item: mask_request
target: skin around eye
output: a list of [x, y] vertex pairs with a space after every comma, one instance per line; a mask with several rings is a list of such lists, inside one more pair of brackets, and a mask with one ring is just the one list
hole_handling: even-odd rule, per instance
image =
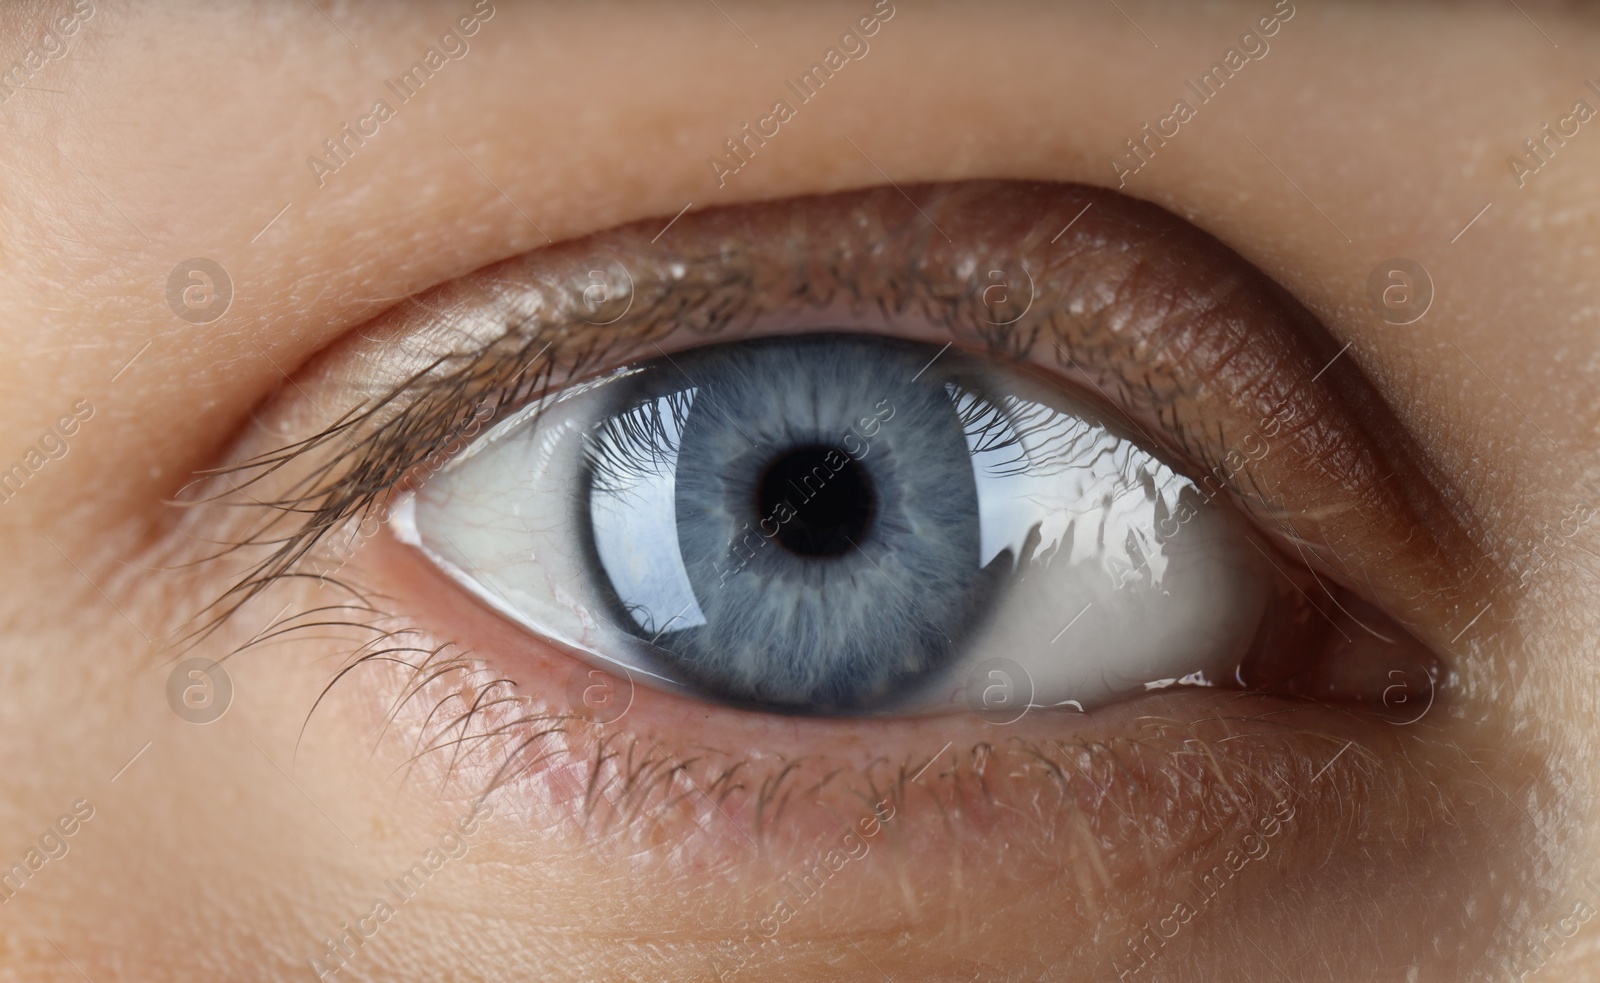
[[[1423, 4], [1251, 3], [965, 4], [763, 3], [140, 5], [59, 1], [6, 18], [16, 71], [6, 87], [7, 333], [1, 452], [27, 482], [0, 507], [6, 561], [3, 892], [5, 973], [24, 979], [304, 978], [331, 936], [357, 948], [334, 978], [677, 979], [1589, 980], [1595, 960], [1595, 522], [1595, 122], [1570, 126], [1600, 59], [1593, 19], [1575, 4]], [[1008, 726], [967, 719], [835, 722], [740, 713], [641, 688], [622, 717], [567, 694], [574, 661], [520, 639], [384, 533], [387, 489], [417, 486], [474, 439], [464, 405], [535, 380], [506, 405], [667, 352], [833, 325], [919, 338], [1101, 397], [1114, 420], [1247, 516], [1278, 563], [1307, 565], [1303, 589], [1361, 643], [1389, 616], [1460, 669], [1449, 699], [1367, 727], [1321, 702], [1348, 680], [1295, 680], [1308, 699], [1262, 699], [1303, 653], [1246, 680], [1256, 695], [1156, 692], [1061, 727], [1035, 712]], [[917, 183], [977, 176], [1101, 183], [1171, 210], [1238, 250], [1318, 315], [1337, 339], [1326, 350], [1274, 340], [1293, 307], [1233, 308], [1208, 332], [1156, 287], [1224, 281], [1230, 267], [1170, 223], [1171, 259], [1119, 277], [1106, 250], [1052, 252], [1115, 206], [1050, 192], [1010, 226], [958, 218]], [[236, 686], [228, 714], [202, 725], [169, 711], [164, 637], [279, 545], [265, 542], [198, 564], [272, 518], [285, 541], [314, 519], [324, 535], [189, 654], [222, 661]], [[1028, 296], [984, 242], [1052, 258], [1044, 284], [1070, 313], [1030, 338], [971, 318], [946, 332], [951, 302]], [[826, 202], [785, 199], [879, 185], [901, 212], [816, 255], [792, 248], [772, 215], [822, 235]], [[278, 474], [183, 524], [166, 505], [190, 474], [281, 449]], [[1367, 288], [1406, 255], [1432, 274], [1431, 310], [1397, 326]], [[491, 273], [522, 306], [448, 304], [432, 287], [554, 241], [564, 245]], [[211, 257], [232, 277], [232, 300], [198, 312], [169, 291], [182, 257]], [[610, 261], [626, 263], [650, 295], [683, 265], [652, 330], [631, 332]], [[371, 939], [373, 900], [434, 849], [449, 860]], [[40, 835], [81, 800], [96, 808], [58, 859]], [[42, 434], [81, 400], [96, 410], [56, 459]], [[388, 408], [293, 457], [291, 445], [387, 398]], [[737, 201], [757, 202], [713, 240], [696, 217]], [[491, 786], [492, 818], [458, 838], [472, 799]], [[803, 325], [829, 295], [865, 306]], [[703, 334], [724, 297], [749, 317]], [[767, 113], [779, 96], [800, 110], [774, 137]], [[370, 105], [408, 95], [374, 137]], [[327, 512], [288, 512], [338, 481]], [[526, 320], [524, 358], [495, 332]], [[398, 303], [414, 334], [373, 318]], [[1174, 99], [1199, 112], [1171, 137]], [[1373, 387], [1394, 414], [1360, 412]], [[1453, 521], [1483, 547], [1456, 552]], [[1176, 377], [1205, 405], [1168, 398]], [[1104, 245], [1139, 238], [1101, 225]]]
[[[403, 535], [492, 608], [607, 668], [623, 668], [640, 681], [768, 711], [832, 714], [970, 710], [965, 691], [990, 681], [973, 667], [988, 666], [1026, 706], [1089, 709], [1156, 683], [1212, 685], [1236, 678], [1272, 605], [1298, 601], [1219, 505], [1082, 401], [960, 354], [857, 335], [820, 334], [684, 351], [541, 400], [487, 433], [396, 511]], [[1302, 623], [1312, 631], [1273, 640], [1310, 661], [1324, 623]]]
[[[1325, 360], [1309, 317], [1244, 263], [1171, 216], [1102, 191], [1000, 183], [916, 189], [920, 202], [878, 190], [683, 216], [672, 249], [653, 249], [643, 229], [621, 229], [500, 264], [399, 307], [298, 374], [293, 396], [264, 412], [227, 473], [212, 480], [223, 505], [241, 493], [278, 511], [251, 510], [253, 544], [230, 554], [241, 584], [222, 604], [254, 602], [251, 592], [281, 569], [354, 590], [364, 641], [334, 686], [361, 687], [375, 727], [411, 736], [407, 768], [465, 803], [492, 796], [518, 839], [567, 852], [582, 875], [602, 882], [696, 866], [719, 901], [702, 919], [740, 965], [768, 958], [769, 888], [843, 832], [885, 834], [849, 901], [868, 931], [901, 932], [908, 924], [884, 896], [950, 898], [953, 882], [907, 858], [955, 853], [999, 874], [968, 898], [1050, 934], [1108, 969], [1135, 957], [1090, 948], [1105, 912], [1143, 910], [1183, 891], [1199, 869], [1228, 864], [1227, 831], [1278, 816], [1283, 866], [1244, 877], [1246, 893], [1325, 869], [1330, 827], [1283, 818], [1335, 814], [1350, 801], [1390, 831], [1380, 851], [1393, 870], [1412, 864], [1445, 751], [1408, 746], [1406, 771], [1378, 767], [1409, 735], [1375, 714], [1282, 693], [1177, 687], [1153, 691], [1091, 713], [823, 719], [719, 707], [603, 674], [497, 617], [383, 528], [395, 505], [445, 474], [485, 428], [542, 398], [644, 357], [687, 359], [707, 340], [782, 339], [843, 327], [979, 356], [1054, 389], [1062, 376], [1096, 394], [1119, 430], [1176, 459], [1219, 462], [1192, 484], [1253, 518], [1263, 557], [1297, 531], [1315, 530], [1344, 547], [1342, 567], [1299, 582], [1303, 618], [1333, 622], [1367, 658], [1360, 674], [1375, 709], [1391, 671], [1414, 672], [1428, 649], [1399, 625], [1388, 592], [1428, 573], [1415, 554], [1470, 553], [1397, 450], [1405, 445], [1364, 393], [1360, 372]], [[1033, 303], [982, 299], [990, 271], [1032, 256]], [[1297, 692], [1321, 697], [1349, 694], [1349, 679], [1323, 676]], [[1053, 243], [1038, 216], [1080, 213], [1096, 206]], [[641, 912], [640, 931], [671, 932], [679, 913]], [[974, 254], [953, 254], [920, 223], [955, 232]], [[1342, 855], [1336, 876], [1357, 876], [1374, 854]], [[1337, 482], [1311, 483], [1330, 456], [1347, 466]], [[597, 269], [627, 286], [584, 296]], [[822, 909], [789, 903], [791, 917], [818, 928]], [[1369, 608], [1353, 603], [1335, 576], [1363, 583]], [[1230, 458], [1229, 432], [1259, 437]], [[1409, 530], [1399, 543], [1378, 539], [1374, 526]], [[1492, 811], [1450, 835], [1473, 837]], [[963, 950], [929, 948], [928, 966]], [[1430, 687], [1443, 672], [1408, 677]], [[1016, 844], [1034, 851], [1018, 867]]]

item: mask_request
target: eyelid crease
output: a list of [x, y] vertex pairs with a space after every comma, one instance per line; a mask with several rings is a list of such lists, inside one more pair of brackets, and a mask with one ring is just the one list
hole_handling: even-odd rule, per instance
[[[1153, 206], [1098, 189], [1018, 182], [975, 182], [853, 192], [685, 214], [663, 240], [652, 223], [632, 225], [525, 254], [437, 288], [403, 305], [313, 361], [297, 386], [346, 411], [333, 424], [290, 401], [276, 429], [312, 435], [220, 470], [193, 490], [200, 501], [228, 498], [275, 482], [267, 516], [233, 542], [269, 553], [218, 602], [215, 622], [308, 560], [324, 535], [382, 512], [390, 499], [446, 464], [476, 431], [544, 394], [621, 363], [717, 337], [847, 327], [951, 343], [1025, 365], [1092, 391], [1169, 453], [1186, 460], [1211, 495], [1225, 493], [1281, 541], [1307, 546], [1328, 578], [1372, 595], [1405, 623], [1447, 622], [1462, 602], [1440, 568], [1482, 567], [1484, 560], [1420, 465], [1421, 457], [1355, 364], [1286, 292], [1203, 232]], [[1054, 219], [1079, 217], [1058, 234]], [[1025, 281], [1028, 301], [1013, 298]]]

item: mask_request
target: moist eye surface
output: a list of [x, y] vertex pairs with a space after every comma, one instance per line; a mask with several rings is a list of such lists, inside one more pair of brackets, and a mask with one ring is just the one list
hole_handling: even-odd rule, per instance
[[[938, 376], [915, 378], [934, 352], [884, 341], [827, 337], [716, 347], [677, 361], [684, 372], [660, 371], [640, 383], [688, 388], [685, 417], [649, 431], [665, 437], [678, 428], [673, 515], [651, 526], [656, 535], [628, 550], [619, 534], [634, 523], [630, 498], [591, 486], [589, 518], [600, 561], [621, 607], [673, 668], [725, 699], [791, 708], [867, 709], [949, 664], [992, 606], [1003, 577], [998, 566], [980, 564], [978, 492], [959, 414]], [[683, 581], [697, 601], [680, 614], [661, 593], [632, 590], [632, 564], [641, 561], [654, 570], [670, 570], [675, 536]], [[624, 458], [608, 432], [588, 450], [591, 461]], [[648, 395], [640, 405], [646, 412], [664, 404]]]
[[970, 681], [1000, 662], [1038, 705], [1089, 707], [1156, 682], [1204, 684], [1230, 677], [1248, 652], [1275, 589], [1223, 507], [1083, 401], [996, 362], [911, 342], [859, 334], [822, 333], [706, 346], [639, 364], [546, 397], [503, 421], [419, 492], [406, 513], [409, 539], [485, 602], [544, 637], [593, 660], [708, 699], [775, 711], [826, 715], [966, 709]]

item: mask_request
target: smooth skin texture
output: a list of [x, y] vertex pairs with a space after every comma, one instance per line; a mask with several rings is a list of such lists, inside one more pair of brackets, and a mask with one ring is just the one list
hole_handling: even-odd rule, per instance
[[[225, 452], [304, 364], [400, 299], [506, 257], [630, 221], [722, 204], [894, 183], [999, 177], [1118, 185], [1110, 160], [1271, 7], [1267, 4], [899, 4], [862, 61], [853, 62], [721, 188], [706, 162], [871, 6], [866, 3], [784, 4], [501, 4], [454, 60], [319, 187], [305, 164], [471, 5], [101, 5], [4, 105], [0, 329], [0, 461], [18, 459], [83, 398], [95, 413], [1, 511], [0, 864], [16, 861], [80, 798], [95, 812], [0, 912], [0, 966], [9, 979], [305, 979], [324, 938], [371, 909], [383, 881], [424, 855], [461, 812], [373, 757], [372, 694], [350, 687], [301, 729], [338, 659], [294, 639], [230, 663], [235, 703], [220, 722], [197, 727], [169, 710], [165, 640], [225, 585], [159, 570], [179, 534], [169, 499]], [[1471, 939], [1514, 948], [1553, 938], [1538, 980], [1585, 980], [1600, 970], [1600, 925], [1547, 935], [1579, 898], [1600, 907], [1600, 845], [1594, 841], [1600, 526], [1585, 525], [1536, 562], [1529, 548], [1600, 484], [1600, 122], [1588, 122], [1520, 186], [1505, 160], [1592, 93], [1600, 30], [1592, 14], [1535, 4], [1300, 4], [1261, 61], [1252, 61], [1122, 189], [1185, 217], [1247, 257], [1324, 320], [1456, 491], [1461, 519], [1520, 589], [1481, 597], [1457, 626], [1464, 685], [1440, 743], [1473, 735], [1450, 767], [1481, 790], [1496, 836], [1440, 858], [1461, 914], [1404, 960], [1361, 961], [1385, 930], [1359, 913], [1437, 908], [1442, 883], [1372, 882], [1313, 899], [1274, 928], [1242, 900], [1206, 913], [1213, 963], [1152, 967], [1145, 979], [1274, 978], [1268, 963], [1292, 966], [1294, 978], [1458, 979], [1450, 954]], [[721, 857], [687, 851], [627, 879], [497, 816], [337, 977], [359, 979], [702, 979], [722, 921], [679, 916]], [[755, 978], [1091, 979], [1088, 962], [1041, 967], [1037, 955], [1062, 951], [1050, 911], [987, 926], [980, 868], [913, 913], [875, 880], [785, 932], [799, 956]], [[188, 256], [211, 256], [231, 274], [235, 296], [225, 317], [203, 326], [177, 320], [166, 299], [168, 271]], [[1421, 262], [1437, 290], [1429, 315], [1404, 327], [1378, 319], [1366, 298], [1369, 272], [1393, 255]], [[6, 12], [4, 54], [18, 58], [68, 6]], [[979, 927], [968, 950], [940, 948], [940, 920], [958, 908]], [[219, 658], [239, 639], [219, 638], [194, 653]], [[864, 910], [887, 916], [856, 940]]]

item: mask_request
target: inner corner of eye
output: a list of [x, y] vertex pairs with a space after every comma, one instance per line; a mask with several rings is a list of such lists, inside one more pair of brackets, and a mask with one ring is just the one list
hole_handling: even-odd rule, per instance
[[[1317, 653], [1343, 653], [1342, 666], [1359, 666], [1356, 623], [1341, 625], [1256, 544], [1240, 517], [1083, 397], [991, 360], [929, 345], [858, 333], [816, 333], [702, 346], [554, 394], [499, 426], [418, 490], [408, 516], [413, 541], [441, 570], [501, 616], [599, 666], [710, 701], [782, 713], [838, 716], [979, 711], [1003, 716], [1036, 707], [1086, 711], [1145, 691], [1175, 686], [1274, 687], [1324, 698], [1372, 699], [1370, 674], [1318, 670]], [[1350, 621], [1355, 603], [1332, 603]]]

